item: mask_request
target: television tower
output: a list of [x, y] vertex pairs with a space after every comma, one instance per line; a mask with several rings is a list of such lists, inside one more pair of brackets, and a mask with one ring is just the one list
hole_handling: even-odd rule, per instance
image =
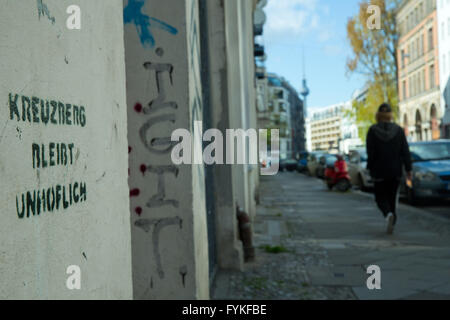
[[304, 48], [303, 50], [303, 73], [302, 88], [300, 93], [303, 97], [303, 102], [304, 116], [306, 119], [307, 115], [307, 97], [309, 96], [310, 92], [310, 91], [307, 85], [306, 75], [305, 68], [305, 59]]

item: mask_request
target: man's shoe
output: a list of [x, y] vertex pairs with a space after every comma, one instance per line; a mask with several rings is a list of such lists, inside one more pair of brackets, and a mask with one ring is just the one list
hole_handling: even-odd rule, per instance
[[389, 213], [386, 218], [387, 226], [387, 234], [392, 234], [394, 229], [394, 215], [391, 213]]

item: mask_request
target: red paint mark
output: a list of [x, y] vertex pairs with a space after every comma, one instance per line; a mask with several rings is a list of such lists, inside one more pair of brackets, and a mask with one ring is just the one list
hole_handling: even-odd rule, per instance
[[143, 164], [140, 166], [140, 170], [145, 177], [145, 173], [147, 169], [147, 166]]
[[134, 106], [134, 109], [137, 113], [141, 113], [143, 109], [142, 105], [139, 103], [138, 103]]
[[133, 148], [129, 146], [128, 149], [128, 153], [131, 153], [132, 149]]
[[136, 214], [140, 216], [141, 216], [142, 212], [142, 208], [140, 207], [136, 207], [135, 210]]
[[138, 189], [132, 189], [134, 190], [130, 190], [130, 197], [135, 197], [139, 196], [140, 192], [140, 190]]

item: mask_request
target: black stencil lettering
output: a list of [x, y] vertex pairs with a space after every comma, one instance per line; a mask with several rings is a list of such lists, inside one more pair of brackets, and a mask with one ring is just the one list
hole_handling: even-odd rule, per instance
[[17, 104], [18, 97], [20, 97], [16, 94], [13, 99], [13, 97], [11, 93], [9, 95], [10, 117], [11, 121], [12, 120], [14, 119], [14, 115], [16, 115], [18, 121], [20, 121], [20, 116]]

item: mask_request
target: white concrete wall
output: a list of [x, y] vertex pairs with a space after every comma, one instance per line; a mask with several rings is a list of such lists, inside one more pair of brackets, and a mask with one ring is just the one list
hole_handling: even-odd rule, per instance
[[[0, 138], [0, 200], [1, 208], [0, 231], [0, 299], [132, 299], [129, 207], [127, 180], [127, 160], [125, 79], [123, 33], [122, 18], [122, 0], [74, 0], [68, 1], [0, 0]], [[81, 30], [66, 29], [67, 7], [75, 3], [81, 7]], [[78, 265], [81, 270], [81, 290], [68, 290], [66, 268], [71, 265]], [[65, 145], [67, 162], [59, 166], [56, 154], [51, 157], [50, 147], [55, 154], [61, 143]], [[39, 162], [35, 152], [33, 168], [33, 144], [39, 147]], [[64, 116], [57, 111], [52, 115], [56, 102], [64, 112]], [[27, 110], [22, 110], [22, 98]], [[17, 94], [17, 110], [14, 104]], [[48, 118], [46, 109], [47, 105], [50, 113]], [[28, 110], [27, 98], [31, 102]], [[42, 191], [47, 195], [42, 199]]]
[[[161, 0], [124, 0], [125, 36], [127, 79], [127, 89], [130, 155], [129, 153], [132, 237], [134, 299], [209, 299], [208, 256], [203, 165], [187, 165], [175, 166], [171, 160], [171, 136], [173, 131], [180, 128], [188, 129], [194, 135], [194, 121], [202, 120], [202, 103], [199, 64], [200, 58], [198, 12], [197, 1], [165, 0], [162, 6]], [[140, 24], [149, 21], [147, 25]]]
[[[244, 110], [245, 104], [244, 89], [246, 85], [243, 81], [242, 56], [241, 49], [242, 51], [241, 43], [242, 44], [239, 33], [241, 24], [241, 9], [238, 0], [224, 1], [227, 57], [227, 75], [228, 73], [227, 83], [230, 113], [230, 129], [246, 129], [246, 122]], [[235, 194], [238, 204], [244, 211], [249, 212], [249, 198], [248, 177], [246, 165], [236, 165], [233, 165], [233, 179], [236, 183]], [[245, 150], [240, 151], [245, 153]]]
[[[252, 19], [253, 11], [251, 2], [243, 2], [236, 0], [224, 1], [225, 23], [225, 36], [227, 67], [227, 91], [229, 106], [229, 129], [249, 129], [252, 124], [256, 125], [256, 120], [252, 120], [251, 110], [256, 108], [255, 103], [256, 102], [253, 59], [254, 54], [250, 44], [253, 42], [253, 27], [251, 23]], [[240, 165], [234, 164], [232, 168], [233, 181], [234, 185], [233, 190], [236, 201], [238, 206], [253, 218], [255, 214], [255, 199], [254, 194], [255, 184], [252, 176], [254, 171], [251, 171], [250, 165]], [[246, 153], [246, 148], [240, 151]]]
[[[253, 21], [254, 13], [254, 1], [238, 1], [240, 8], [240, 30], [239, 32], [241, 44], [241, 55], [242, 67], [241, 74], [243, 86], [241, 92], [244, 97], [243, 109], [245, 121], [244, 128], [257, 130], [256, 103], [256, 88], [255, 69], [254, 46], [254, 25]], [[255, 195], [256, 189], [259, 179], [259, 170], [258, 165], [250, 164], [246, 166], [248, 178], [248, 212], [253, 219], [256, 215], [256, 204]], [[254, 149], [257, 150], [258, 146]]]
[[[209, 77], [210, 81], [210, 105], [212, 117], [212, 126], [218, 129], [225, 134], [226, 130], [231, 128], [231, 102], [232, 98], [229, 94], [228, 85], [228, 77], [234, 77], [233, 73], [227, 71], [227, 55], [225, 19], [225, 12], [221, 0], [207, 0], [206, 4], [207, 8], [208, 24]], [[215, 198], [216, 217], [217, 261], [219, 268], [226, 269], [243, 270], [243, 249], [241, 241], [238, 240], [238, 229], [236, 215], [236, 207], [237, 199], [235, 189], [239, 187], [233, 175], [233, 167], [228, 165], [214, 165], [214, 180], [216, 193]]]

